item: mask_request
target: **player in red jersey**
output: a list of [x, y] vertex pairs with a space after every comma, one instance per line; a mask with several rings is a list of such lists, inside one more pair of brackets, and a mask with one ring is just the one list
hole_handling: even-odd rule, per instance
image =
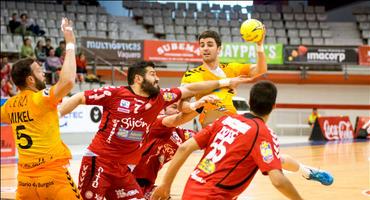
[[276, 136], [265, 124], [275, 104], [277, 89], [271, 82], [266, 81], [262, 81], [255, 84], [250, 91], [249, 103], [251, 111], [243, 116], [237, 115], [224, 116], [205, 128], [192, 138], [183, 143], [175, 154], [162, 182], [154, 192], [152, 196], [153, 199], [168, 199], [171, 185], [176, 174], [179, 169], [191, 152], [198, 149], [205, 149], [204, 154], [201, 160], [190, 176], [184, 190], [182, 199], [203, 200], [210, 199], [214, 200], [235, 199], [246, 189], [252, 180], [258, 169], [265, 175], [269, 175], [272, 184], [282, 193], [290, 199], [302, 199], [290, 181], [283, 175], [281, 165], [279, 153], [279, 147]]
[[90, 90], [76, 94], [62, 104], [60, 110], [61, 115], [67, 114], [80, 104], [97, 105], [103, 106], [103, 116], [100, 124], [99, 129], [82, 160], [79, 178], [79, 188], [84, 199], [103, 199], [104, 197], [108, 199], [144, 199], [140, 188], [130, 170], [128, 165], [133, 164], [137, 164], [141, 156], [141, 146], [145, 137], [160, 111], [167, 106], [181, 99], [189, 97], [202, 92], [208, 92], [217, 88], [229, 86], [235, 87], [241, 83], [248, 82], [251, 80], [243, 77], [228, 79], [227, 81], [211, 81], [193, 84], [177, 88], [165, 89], [160, 89], [159, 84], [159, 79], [156, 74], [153, 63], [141, 61], [129, 68], [127, 78], [129, 86], [123, 86], [115, 87], [111, 86], [98, 89]]
[[[195, 111], [187, 113], [179, 112], [177, 103], [175, 103], [164, 109], [164, 115], [158, 116], [157, 120], [152, 124], [150, 132], [148, 135], [147, 143], [144, 148], [145, 149], [139, 162], [135, 167], [133, 172], [139, 185], [140, 185], [146, 199], [149, 199], [158, 173], [165, 163], [171, 160], [177, 149], [177, 147], [190, 138], [196, 133], [192, 130], [177, 127], [191, 120], [199, 114]], [[213, 95], [208, 95], [203, 97], [199, 100], [193, 103], [193, 109], [200, 108], [206, 103], [214, 103], [218, 102], [218, 98]]]

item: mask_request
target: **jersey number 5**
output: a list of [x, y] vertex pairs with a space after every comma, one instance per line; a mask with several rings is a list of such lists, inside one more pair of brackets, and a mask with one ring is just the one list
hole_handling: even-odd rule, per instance
[[26, 145], [22, 145], [20, 142], [18, 145], [21, 149], [28, 149], [32, 146], [33, 142], [31, 137], [29, 135], [19, 132], [26, 129], [24, 125], [20, 125], [16, 127], [17, 140], [21, 140], [22, 138], [26, 139], [27, 143]]

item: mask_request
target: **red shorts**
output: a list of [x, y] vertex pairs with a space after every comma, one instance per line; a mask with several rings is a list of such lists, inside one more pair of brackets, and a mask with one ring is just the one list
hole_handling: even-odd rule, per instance
[[230, 190], [226, 190], [215, 186], [216, 183], [212, 183], [208, 182], [205, 184], [201, 184], [189, 178], [185, 186], [184, 191], [182, 195], [182, 199], [185, 200], [191, 199], [192, 200], [221, 200], [228, 199], [230, 200], [237, 199], [238, 195], [237, 195]]
[[104, 159], [98, 156], [84, 156], [81, 163], [78, 188], [80, 189], [83, 199], [99, 199], [103, 200], [104, 198], [109, 199], [124, 199], [128, 200], [133, 199], [140, 199], [144, 200], [143, 194], [133, 175], [130, 171], [127, 165], [123, 165], [119, 163], [109, 160]]

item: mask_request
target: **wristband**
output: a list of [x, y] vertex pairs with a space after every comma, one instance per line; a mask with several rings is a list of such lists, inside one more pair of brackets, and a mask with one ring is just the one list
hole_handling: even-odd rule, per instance
[[262, 45], [257, 45], [257, 52], [264, 52], [264, 46]]
[[195, 107], [195, 104], [197, 103], [193, 102], [189, 104], [190, 109], [194, 111], [198, 108]]
[[75, 45], [72, 43], [67, 43], [66, 46], [66, 50], [75, 50]]
[[219, 82], [219, 86], [222, 87], [226, 87], [230, 86], [230, 79], [228, 78], [224, 79], [220, 79]]

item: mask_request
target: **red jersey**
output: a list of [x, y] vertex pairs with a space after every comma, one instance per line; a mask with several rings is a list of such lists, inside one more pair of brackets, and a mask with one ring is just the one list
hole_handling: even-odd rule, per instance
[[167, 127], [162, 124], [162, 121], [165, 116], [160, 116], [151, 127], [150, 133], [148, 135], [147, 143], [141, 159], [139, 163], [135, 168], [133, 172], [136, 178], [145, 179], [151, 182], [151, 184], [154, 184], [158, 173], [165, 163], [171, 160], [176, 151], [180, 145], [195, 134], [195, 132], [191, 130], [185, 129], [178, 127]]
[[142, 140], [149, 131], [152, 124], [156, 119], [160, 111], [165, 107], [177, 101], [181, 98], [181, 92], [179, 88], [165, 89], [161, 89], [160, 94], [150, 98], [142, 97], [134, 94], [132, 90], [128, 87], [121, 86], [119, 87], [113, 87], [111, 86], [98, 89], [85, 91], [86, 104], [91, 105], [99, 105], [103, 106], [103, 116], [97, 133], [88, 148], [92, 152], [99, 156], [102, 156], [124, 164], [137, 164], [140, 158], [140, 151], [139, 150], [142, 145]]
[[212, 199], [236, 199], [239, 194], [245, 190], [252, 180], [259, 168], [265, 176], [268, 171], [275, 169], [281, 170], [281, 165], [279, 155], [279, 147], [276, 136], [265, 124], [263, 120], [250, 114], [246, 114], [244, 117], [239, 115], [224, 116], [217, 120], [214, 124], [209, 126], [204, 129], [194, 137], [200, 148], [205, 150], [203, 157], [195, 169], [190, 176], [184, 190], [183, 199], [207, 199], [207, 197], [212, 197]]

